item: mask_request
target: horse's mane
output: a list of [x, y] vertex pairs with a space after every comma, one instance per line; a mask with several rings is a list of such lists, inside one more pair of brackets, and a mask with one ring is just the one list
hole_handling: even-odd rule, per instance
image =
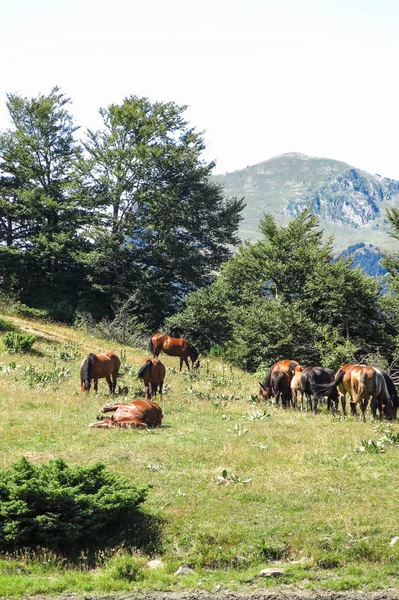
[[155, 349], [153, 345], [152, 338], [152, 336], [149, 341], [149, 342], [148, 346], [151, 353], [153, 354], [155, 353]]
[[261, 384], [261, 386], [265, 389], [270, 388], [271, 382], [271, 374], [274, 367], [274, 365], [273, 365], [268, 372], [264, 378]]
[[150, 370], [150, 375], [151, 377], [151, 373], [153, 364], [151, 360], [149, 358], [141, 367], [138, 372], [137, 378], [141, 378], [145, 371], [149, 368]]
[[90, 381], [90, 367], [94, 364], [97, 359], [97, 357], [94, 353], [90, 353], [87, 357], [83, 362], [80, 370], [80, 374], [81, 380], [85, 382], [86, 385], [89, 385]]

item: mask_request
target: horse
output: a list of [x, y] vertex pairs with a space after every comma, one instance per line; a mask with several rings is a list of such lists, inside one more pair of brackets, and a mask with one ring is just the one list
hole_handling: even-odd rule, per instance
[[299, 365], [295, 367], [293, 376], [291, 380], [291, 394], [292, 404], [294, 408], [297, 408], [299, 394], [301, 398], [301, 410], [303, 410], [303, 393], [301, 387], [301, 381], [300, 381], [302, 370], [303, 372], [303, 367]]
[[136, 400], [130, 403], [126, 403], [108, 404], [101, 409], [101, 413], [115, 412], [110, 418], [105, 418], [99, 421], [89, 424], [89, 427], [107, 428], [122, 427], [133, 427], [142, 428], [161, 427], [163, 415], [159, 405], [154, 402], [140, 400]]
[[[258, 382], [260, 386], [259, 393], [259, 398], [261, 401], [269, 398], [273, 395], [275, 395], [272, 383], [272, 375], [275, 375], [280, 372], [284, 373], [289, 377], [289, 385], [294, 374], [294, 369], [301, 366], [297, 361], [293, 360], [286, 359], [286, 360], [279, 361], [272, 366], [269, 371], [266, 375], [262, 382]], [[290, 390], [288, 392], [288, 404], [291, 395]], [[279, 383], [283, 383], [284, 379], [285, 378], [281, 378]], [[274, 383], [274, 388], [276, 385]], [[273, 379], [276, 381], [276, 378]]]
[[150, 340], [149, 344], [149, 348], [155, 358], [157, 358], [161, 351], [170, 356], [175, 356], [180, 357], [180, 371], [182, 370], [183, 362], [184, 361], [189, 371], [190, 367], [187, 359], [191, 358], [193, 370], [197, 368], [201, 365], [198, 359], [199, 354], [195, 347], [190, 342], [183, 338], [175, 338], [162, 334], [154, 334]]
[[[340, 386], [344, 391], [350, 393], [351, 397], [352, 412], [356, 413], [356, 405], [359, 404], [362, 412], [362, 420], [366, 421], [365, 414], [370, 396], [371, 397], [370, 408], [371, 408], [372, 418], [376, 418], [376, 413], [378, 408], [381, 419], [384, 415], [391, 419], [394, 412], [391, 399], [388, 391], [386, 381], [382, 372], [378, 369], [369, 366], [361, 365], [344, 365], [345, 369], [339, 369], [333, 382], [329, 384], [315, 386], [319, 395], [324, 392], [326, 393], [331, 390]], [[343, 397], [343, 411], [346, 415], [344, 395]]]
[[[324, 394], [318, 392], [316, 386], [324, 384], [329, 384], [335, 380], [334, 372], [330, 369], [322, 367], [307, 367], [301, 372], [300, 383], [300, 389], [306, 397], [307, 405], [307, 409], [310, 405], [310, 410], [316, 414], [318, 401], [322, 395], [326, 395], [328, 399], [327, 404], [328, 410], [336, 408], [338, 401], [338, 395], [337, 388], [333, 388]], [[312, 404], [312, 393], [313, 395], [313, 407]]]
[[81, 390], [87, 392], [89, 392], [91, 385], [91, 381], [94, 381], [94, 391], [98, 392], [98, 379], [105, 378], [108, 384], [110, 394], [114, 393], [116, 388], [116, 382], [121, 363], [119, 357], [112, 352], [107, 352], [96, 355], [91, 352], [82, 362], [80, 366]]
[[384, 377], [388, 392], [390, 396], [392, 405], [392, 418], [395, 419], [397, 418], [397, 411], [399, 407], [399, 401], [397, 391], [394, 383], [390, 376], [386, 373], [382, 372], [383, 377]]
[[164, 381], [166, 372], [165, 367], [157, 358], [151, 358], [147, 359], [144, 359], [138, 372], [138, 378], [142, 379], [145, 385], [146, 393], [146, 399], [150, 400], [152, 396], [157, 394], [158, 386], [161, 396], [162, 394]]

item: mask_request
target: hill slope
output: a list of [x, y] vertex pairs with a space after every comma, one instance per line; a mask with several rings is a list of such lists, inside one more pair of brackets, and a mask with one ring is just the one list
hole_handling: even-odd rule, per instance
[[[318, 415], [257, 403], [258, 378], [205, 356], [198, 372], [177, 371], [178, 359], [160, 355], [167, 368], [164, 397], [159, 399], [164, 412], [163, 428], [150, 431], [88, 429], [103, 405], [110, 400], [104, 379], [99, 381], [99, 394], [80, 392], [79, 367], [81, 359], [89, 353], [113, 349], [122, 357], [123, 377], [115, 401], [130, 401], [144, 392], [136, 374], [145, 352], [93, 337], [64, 326], [4, 316], [2, 326], [18, 326], [39, 336], [31, 354], [7, 354], [0, 333], [0, 405], [2, 409], [0, 448], [3, 469], [23, 455], [35, 464], [59, 457], [71, 464], [87, 465], [102, 460], [111, 471], [125, 476], [134, 483], [152, 485], [144, 509], [152, 526], [148, 531], [149, 542], [159, 542], [149, 555], [146, 547], [109, 549], [90, 559], [82, 555], [80, 564], [67, 564], [50, 553], [34, 552], [0, 557], [0, 596], [5, 598], [66, 593], [84, 596], [156, 590], [223, 590], [239, 589], [249, 592], [279, 585], [311, 589], [382, 589], [399, 587], [399, 545], [395, 520], [399, 474], [399, 453], [397, 445], [364, 447], [362, 440], [384, 440], [384, 433], [399, 435], [398, 425], [363, 423], [353, 416], [332, 418], [323, 407]], [[265, 566], [285, 569], [278, 580], [258, 576]], [[148, 566], [149, 558], [161, 558], [155, 569]], [[180, 565], [190, 567], [182, 574], [177, 574]]]
[[244, 220], [241, 226], [241, 235], [243, 239], [256, 239], [259, 235], [257, 229], [258, 221], [266, 211], [274, 214], [279, 224], [284, 224], [308, 205], [320, 218], [320, 225], [325, 230], [327, 235], [334, 234], [336, 251], [341, 251], [349, 245], [358, 242], [371, 242], [378, 247], [391, 248], [394, 242], [388, 235], [388, 225], [385, 218], [385, 208], [399, 206], [399, 181], [384, 178], [379, 175], [373, 175], [342, 162], [330, 159], [310, 157], [297, 153], [288, 153], [232, 173], [214, 176], [216, 180], [223, 184], [227, 195], [232, 196], [244, 197], [247, 205], [243, 212]]

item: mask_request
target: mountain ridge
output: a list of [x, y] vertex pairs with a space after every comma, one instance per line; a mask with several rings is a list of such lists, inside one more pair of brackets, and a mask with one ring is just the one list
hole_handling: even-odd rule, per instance
[[279, 224], [285, 224], [308, 205], [320, 219], [320, 225], [327, 235], [334, 234], [334, 247], [338, 252], [355, 243], [364, 242], [386, 249], [396, 246], [396, 241], [391, 238], [388, 233], [389, 226], [385, 215], [386, 208], [399, 207], [399, 181], [383, 177], [379, 174], [372, 175], [363, 170], [338, 160], [319, 157], [312, 157], [296, 152], [288, 152], [233, 172], [222, 175], [214, 175], [214, 179], [223, 185], [226, 195], [244, 197], [246, 203], [240, 232], [242, 239], [256, 239], [260, 237], [257, 227], [258, 222], [265, 212], [272, 213]]

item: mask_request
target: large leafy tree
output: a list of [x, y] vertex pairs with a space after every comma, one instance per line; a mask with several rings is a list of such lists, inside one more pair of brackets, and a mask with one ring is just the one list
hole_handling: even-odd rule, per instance
[[203, 136], [190, 127], [183, 116], [185, 107], [170, 103], [151, 103], [148, 99], [131, 96], [118, 105], [114, 104], [100, 110], [104, 127], [99, 131], [89, 131], [84, 147], [85, 154], [80, 167], [84, 182], [82, 193], [90, 203], [93, 218], [86, 234], [93, 242], [93, 251], [85, 256], [88, 276], [97, 295], [97, 314], [106, 313], [111, 305], [116, 311], [119, 302], [130, 302], [131, 310], [152, 327], [156, 327], [169, 315], [178, 309], [187, 293], [211, 282], [215, 271], [231, 252], [229, 246], [238, 242], [237, 233], [243, 202], [236, 199], [225, 199], [221, 187], [209, 178], [214, 165], [203, 160], [201, 156], [204, 146]]
[[[335, 367], [335, 357], [357, 352], [358, 356], [382, 346], [390, 349], [392, 344], [379, 302], [380, 285], [378, 281], [365, 275], [358, 269], [351, 269], [351, 261], [347, 259], [334, 260], [331, 238], [325, 242], [316, 217], [306, 210], [285, 226], [278, 227], [272, 215], [265, 215], [259, 226], [263, 236], [258, 242], [241, 247], [233, 257], [223, 265], [220, 275], [209, 288], [191, 294], [187, 297], [184, 311], [168, 319], [168, 326], [173, 333], [186, 334], [204, 350], [212, 348], [246, 368], [253, 370], [283, 358], [295, 358], [307, 364], [323, 363]], [[342, 352], [337, 352], [337, 347], [342, 347]], [[213, 308], [217, 308], [215, 318]]]
[[76, 127], [68, 110], [69, 99], [55, 87], [48, 96], [42, 95], [31, 99], [15, 94], [8, 94], [7, 101], [12, 127], [0, 135], [0, 252], [1, 260], [0, 275], [7, 291], [14, 292], [20, 300], [32, 306], [48, 307], [52, 314], [60, 318], [67, 316], [76, 300], [76, 292], [83, 273], [75, 257], [76, 251], [82, 249], [82, 238], [78, 235], [83, 213], [76, 201], [74, 191], [76, 187], [75, 164], [79, 150], [74, 138]]

